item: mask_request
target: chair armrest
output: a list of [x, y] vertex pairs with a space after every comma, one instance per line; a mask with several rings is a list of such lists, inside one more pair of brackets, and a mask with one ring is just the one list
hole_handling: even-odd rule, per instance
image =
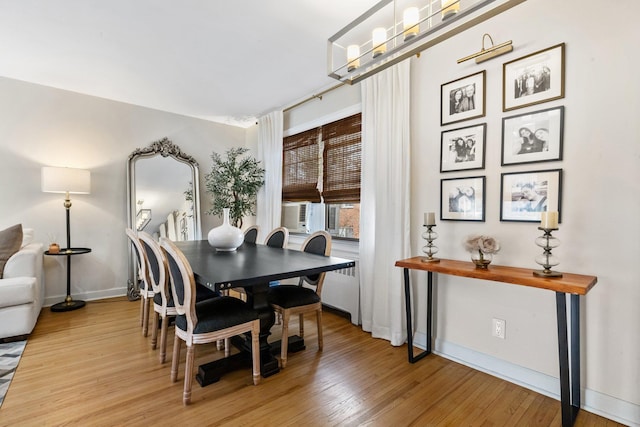
[[3, 278], [28, 277], [40, 277], [42, 270], [43, 244], [39, 243], [30, 243], [22, 248], [6, 261], [3, 273]]

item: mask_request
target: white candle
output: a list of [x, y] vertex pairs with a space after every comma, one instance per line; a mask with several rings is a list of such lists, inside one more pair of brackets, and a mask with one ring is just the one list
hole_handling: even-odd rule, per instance
[[424, 225], [435, 225], [435, 213], [433, 212], [428, 212], [424, 213]]
[[348, 66], [347, 70], [349, 72], [354, 70], [360, 66], [360, 49], [358, 45], [349, 45], [347, 48], [347, 56]]
[[541, 228], [548, 229], [554, 229], [558, 228], [558, 211], [549, 211], [547, 212], [541, 212]]
[[458, 13], [460, 9], [460, 2], [457, 0], [441, 0], [441, 11], [442, 21]]
[[386, 29], [382, 27], [378, 27], [373, 30], [372, 34], [373, 56], [374, 58], [386, 52], [387, 48], [386, 44], [387, 34]]
[[419, 9], [416, 7], [410, 7], [405, 9], [403, 13], [403, 18], [404, 40], [406, 41], [416, 36], [419, 32]]

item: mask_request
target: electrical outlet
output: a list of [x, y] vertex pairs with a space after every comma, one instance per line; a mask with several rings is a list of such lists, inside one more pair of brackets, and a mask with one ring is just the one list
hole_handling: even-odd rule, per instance
[[493, 318], [492, 321], [492, 336], [502, 339], [505, 339], [506, 325], [506, 321], [502, 319]]

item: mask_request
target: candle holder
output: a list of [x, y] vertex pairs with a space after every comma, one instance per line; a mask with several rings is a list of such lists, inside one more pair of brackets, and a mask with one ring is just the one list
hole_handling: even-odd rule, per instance
[[432, 242], [439, 236], [433, 229], [434, 225], [423, 225], [428, 229], [422, 234], [422, 238], [426, 240], [427, 244], [421, 249], [425, 253], [426, 257], [422, 257], [421, 262], [438, 262], [441, 260], [432, 256], [438, 252], [438, 248]]
[[542, 266], [544, 270], [534, 270], [533, 275], [540, 277], [544, 277], [555, 278], [562, 277], [562, 273], [551, 270], [551, 267], [558, 265], [559, 261], [556, 257], [552, 255], [552, 248], [558, 247], [560, 243], [558, 239], [552, 236], [552, 231], [558, 230], [558, 228], [547, 228], [539, 227], [537, 228], [545, 233], [534, 241], [539, 247], [543, 248], [543, 253], [535, 258], [535, 262]]

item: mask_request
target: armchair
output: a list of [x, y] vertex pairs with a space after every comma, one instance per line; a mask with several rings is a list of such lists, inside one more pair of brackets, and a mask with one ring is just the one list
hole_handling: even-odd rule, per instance
[[44, 301], [43, 258], [43, 245], [39, 243], [32, 243], [33, 235], [33, 229], [23, 229], [23, 240], [21, 248], [7, 260], [0, 283], [0, 339], [27, 335], [31, 333], [35, 325]]

